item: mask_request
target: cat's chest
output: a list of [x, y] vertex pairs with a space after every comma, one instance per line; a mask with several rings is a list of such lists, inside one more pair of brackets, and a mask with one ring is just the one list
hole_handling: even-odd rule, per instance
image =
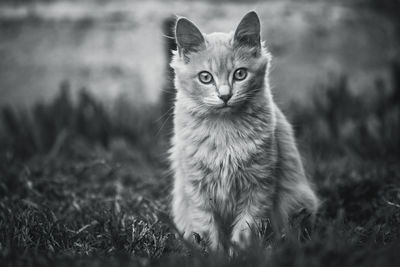
[[268, 146], [266, 146], [272, 139], [262, 127], [258, 127], [258, 131], [251, 126], [247, 127], [235, 127], [223, 125], [212, 125], [202, 124], [190, 127], [190, 123], [186, 123], [176, 130], [175, 149], [175, 153], [179, 154], [179, 167], [185, 175], [185, 179], [193, 190], [207, 203], [209, 204], [211, 208], [223, 217], [229, 217], [237, 212], [239, 206], [244, 205], [239, 203], [246, 203], [247, 196], [256, 188], [262, 188], [268, 179], [270, 164], [272, 161], [269, 157]]
[[189, 129], [187, 135], [183, 137], [184, 143], [182, 147], [184, 154], [184, 158], [190, 162], [188, 167], [193, 168], [195, 172], [200, 171], [203, 175], [199, 175], [198, 179], [209, 180], [217, 180], [220, 184], [233, 183], [233, 179], [246, 174], [246, 169], [251, 168], [251, 164], [257, 156], [264, 153], [265, 136], [256, 134], [250, 129], [227, 127], [211, 127], [204, 125], [195, 128]]
[[226, 165], [229, 163], [234, 164], [247, 159], [250, 155], [256, 151], [254, 144], [246, 135], [246, 137], [240, 136], [239, 132], [234, 130], [224, 131], [217, 129], [212, 130], [202, 127], [197, 129], [193, 129], [191, 134], [186, 140], [184, 148], [186, 155], [194, 159], [199, 160], [205, 163], [210, 167], [219, 165], [221, 164]]

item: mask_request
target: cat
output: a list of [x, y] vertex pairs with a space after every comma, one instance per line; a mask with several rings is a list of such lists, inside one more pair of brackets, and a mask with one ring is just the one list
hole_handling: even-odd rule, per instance
[[174, 115], [174, 133], [171, 141], [170, 158], [174, 179], [172, 195], [172, 214], [175, 225], [185, 239], [192, 240], [194, 234], [207, 241], [209, 248], [216, 251], [226, 250], [233, 246], [245, 248], [250, 245], [254, 231], [264, 219], [270, 220], [277, 232], [283, 232], [287, 229], [290, 216], [303, 209], [314, 216], [318, 207], [318, 199], [306, 177], [302, 162], [296, 145], [292, 128], [284, 115], [274, 102], [269, 85], [268, 74], [270, 67], [271, 57], [260, 38], [260, 21], [256, 12], [252, 11], [244, 16], [234, 32], [204, 34], [189, 20], [182, 17], [177, 20], [175, 28], [175, 38], [177, 46], [170, 64], [174, 71], [176, 92]]

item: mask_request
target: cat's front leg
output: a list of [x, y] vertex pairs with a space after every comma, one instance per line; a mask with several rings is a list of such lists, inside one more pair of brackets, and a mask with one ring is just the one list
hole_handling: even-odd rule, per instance
[[212, 212], [201, 208], [188, 201], [185, 205], [181, 205], [181, 209], [177, 210], [175, 213], [175, 223], [180, 230], [183, 235], [184, 239], [201, 247], [206, 246], [210, 249], [214, 251], [218, 251], [222, 250], [218, 228], [213, 215]]
[[193, 209], [190, 213], [191, 223], [191, 227], [184, 234], [184, 238], [190, 241], [194, 241], [201, 246], [206, 245], [210, 250], [215, 251], [222, 251], [223, 247], [220, 241], [220, 238], [218, 228], [212, 213], [201, 209]]

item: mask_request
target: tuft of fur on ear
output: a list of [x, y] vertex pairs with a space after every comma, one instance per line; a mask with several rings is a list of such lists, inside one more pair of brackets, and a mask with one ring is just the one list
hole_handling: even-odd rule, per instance
[[197, 51], [205, 45], [205, 40], [202, 34], [195, 24], [194, 24], [189, 20], [185, 18], [178, 18], [175, 29], [175, 35], [176, 41], [180, 55], [187, 55], [188, 53]]
[[252, 47], [261, 48], [260, 27], [260, 21], [258, 16], [255, 11], [251, 11], [244, 16], [240, 22], [235, 32], [234, 37], [234, 44], [238, 46], [247, 46]]

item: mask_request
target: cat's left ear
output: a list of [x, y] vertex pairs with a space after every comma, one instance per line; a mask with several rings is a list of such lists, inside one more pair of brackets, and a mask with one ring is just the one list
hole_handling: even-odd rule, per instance
[[252, 47], [261, 48], [260, 25], [260, 21], [258, 16], [255, 11], [251, 11], [244, 16], [238, 26], [235, 32], [234, 37], [234, 44], [240, 46], [247, 46]]
[[185, 55], [188, 53], [197, 51], [205, 45], [205, 40], [202, 34], [198, 28], [189, 20], [185, 18], [179, 18], [176, 23], [175, 32], [176, 42], [178, 47], [179, 53]]

